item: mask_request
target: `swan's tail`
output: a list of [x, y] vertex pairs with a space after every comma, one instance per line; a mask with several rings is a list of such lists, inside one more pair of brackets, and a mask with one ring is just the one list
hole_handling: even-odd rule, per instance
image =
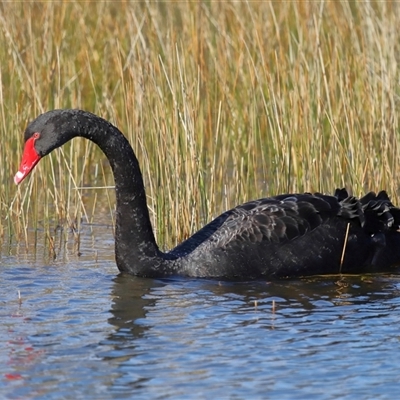
[[392, 230], [396, 231], [400, 229], [400, 208], [394, 206], [386, 192], [382, 191], [377, 194], [373, 192], [368, 193], [359, 199], [349, 195], [346, 189], [336, 189], [335, 196], [341, 204], [339, 215], [349, 218], [358, 218], [361, 225], [365, 229], [372, 234]]

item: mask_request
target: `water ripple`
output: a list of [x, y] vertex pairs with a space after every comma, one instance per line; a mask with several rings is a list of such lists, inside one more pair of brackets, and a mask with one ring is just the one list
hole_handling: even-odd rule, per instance
[[397, 397], [399, 363], [398, 359], [400, 311], [400, 280], [397, 276], [333, 277], [266, 283], [225, 283], [203, 280], [149, 280], [117, 275], [113, 261], [95, 261], [89, 256], [58, 262], [49, 265], [25, 258], [24, 263], [17, 262], [13, 256], [2, 258], [0, 289], [1, 346], [0, 355], [0, 397], [7, 399], [70, 399], [74, 398], [103, 399], [143, 398], [147, 399], [258, 398], [300, 399], [305, 398], [332, 399], [373, 398], [388, 399]]

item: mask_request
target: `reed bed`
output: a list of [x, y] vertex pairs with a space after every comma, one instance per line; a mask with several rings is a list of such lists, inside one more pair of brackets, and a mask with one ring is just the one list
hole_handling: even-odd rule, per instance
[[0, 4], [0, 111], [1, 115], [0, 230], [1, 237], [25, 243], [36, 241], [32, 232], [44, 231], [52, 249], [55, 226], [64, 226], [78, 241], [80, 221], [113, 220], [114, 190], [95, 188], [113, 186], [113, 180], [105, 158], [95, 146], [84, 140], [76, 139], [41, 162], [32, 177], [17, 188], [11, 181], [20, 161], [25, 125], [40, 113], [55, 108], [83, 108], [112, 121], [130, 140], [142, 167], [154, 227], [161, 246], [167, 248], [179, 242], [224, 210], [250, 199], [286, 192], [317, 191], [331, 193], [337, 187], [348, 187], [358, 196], [367, 190], [386, 189], [398, 203], [399, 151], [399, 86], [400, 4], [396, 2], [376, 2], [330, 1], [240, 2], [229, 1], [125, 2], [4, 2]]

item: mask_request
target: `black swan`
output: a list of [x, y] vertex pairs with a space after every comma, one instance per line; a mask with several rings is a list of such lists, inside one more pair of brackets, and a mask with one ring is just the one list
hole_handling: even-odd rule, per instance
[[14, 179], [17, 185], [29, 174], [40, 159], [73, 138], [78, 136], [91, 140], [99, 146], [109, 161], [114, 175], [116, 195], [116, 220], [115, 249], [116, 263], [120, 271], [143, 277], [161, 278], [173, 275], [182, 276], [240, 280], [281, 277], [295, 277], [319, 274], [374, 272], [389, 271], [400, 262], [400, 209], [394, 206], [384, 191], [377, 194], [371, 192], [359, 199], [349, 195], [345, 189], [337, 189], [333, 196], [318, 193], [285, 194], [248, 202], [223, 213], [192, 236], [169, 252], [161, 252], [156, 244], [149, 216], [141, 171], [136, 157], [128, 141], [118, 129], [107, 121], [93, 114], [80, 110], [55, 110], [44, 113], [29, 124], [25, 132], [25, 145], [20, 167]]

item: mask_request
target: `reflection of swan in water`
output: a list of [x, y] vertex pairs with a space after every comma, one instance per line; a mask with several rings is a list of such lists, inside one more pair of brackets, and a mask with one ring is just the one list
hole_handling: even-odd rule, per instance
[[[108, 322], [116, 328], [112, 336], [115, 343], [133, 340], [145, 334], [147, 330], [152, 328], [172, 321], [183, 320], [187, 317], [186, 311], [190, 309], [203, 314], [206, 307], [212, 313], [213, 308], [219, 312], [223, 306], [225, 313], [247, 313], [257, 312], [260, 318], [269, 318], [275, 313], [284, 318], [295, 317], [293, 309], [297, 309], [303, 315], [311, 314], [321, 306], [321, 300], [332, 305], [354, 304], [358, 305], [367, 304], [372, 301], [380, 300], [398, 295], [398, 290], [393, 294], [393, 277], [377, 276], [372, 275], [363, 277], [357, 276], [339, 276], [307, 278], [294, 281], [275, 281], [267, 283], [260, 282], [240, 283], [218, 282], [203, 280], [155, 280], [126, 276], [119, 276], [114, 279], [112, 317]], [[152, 316], [151, 322], [147, 319], [149, 312]], [[287, 312], [288, 307], [293, 311]], [[170, 317], [170, 321], [165, 320]]]
[[163, 283], [148, 279], [138, 278], [131, 276], [118, 276], [114, 278], [115, 285], [112, 292], [113, 300], [112, 312], [113, 316], [108, 320], [110, 324], [117, 328], [112, 340], [117, 343], [120, 341], [125, 342], [126, 338], [122, 331], [133, 339], [141, 336], [145, 330], [145, 326], [137, 323], [138, 320], [146, 317], [146, 310], [155, 306], [156, 300], [149, 295], [154, 288], [163, 286]]
[[[109, 322], [113, 328], [106, 341], [111, 349], [99, 355], [112, 366], [112, 385], [148, 397], [151, 392], [159, 393], [163, 390], [172, 390], [181, 383], [191, 391], [191, 382], [197, 387], [200, 382], [211, 388], [215, 382], [212, 377], [218, 376], [222, 371], [230, 371], [225, 379], [232, 383], [232, 377], [237, 375], [251, 378], [253, 372], [265, 375], [265, 369], [283, 366], [288, 352], [297, 357], [302, 350], [309, 351], [311, 343], [317, 343], [314, 347], [317, 353], [326, 352], [325, 346], [334, 343], [334, 354], [340, 346], [336, 343], [346, 342], [349, 325], [368, 326], [368, 319], [371, 315], [380, 316], [383, 308], [371, 308], [371, 302], [377, 299], [379, 304], [385, 304], [385, 297], [390, 299], [399, 296], [397, 292], [393, 293], [393, 281], [372, 277], [366, 283], [359, 277], [336, 277], [266, 283], [256, 282], [247, 284], [196, 280], [166, 280], [158, 281], [124, 276], [115, 278], [112, 292], [114, 299]], [[288, 374], [296, 373], [291, 366], [286, 365]], [[278, 376], [273, 374], [269, 379], [273, 380]], [[390, 300], [385, 305], [393, 306]], [[271, 306], [275, 300], [275, 311]], [[363, 313], [357, 311], [369, 309]]]

